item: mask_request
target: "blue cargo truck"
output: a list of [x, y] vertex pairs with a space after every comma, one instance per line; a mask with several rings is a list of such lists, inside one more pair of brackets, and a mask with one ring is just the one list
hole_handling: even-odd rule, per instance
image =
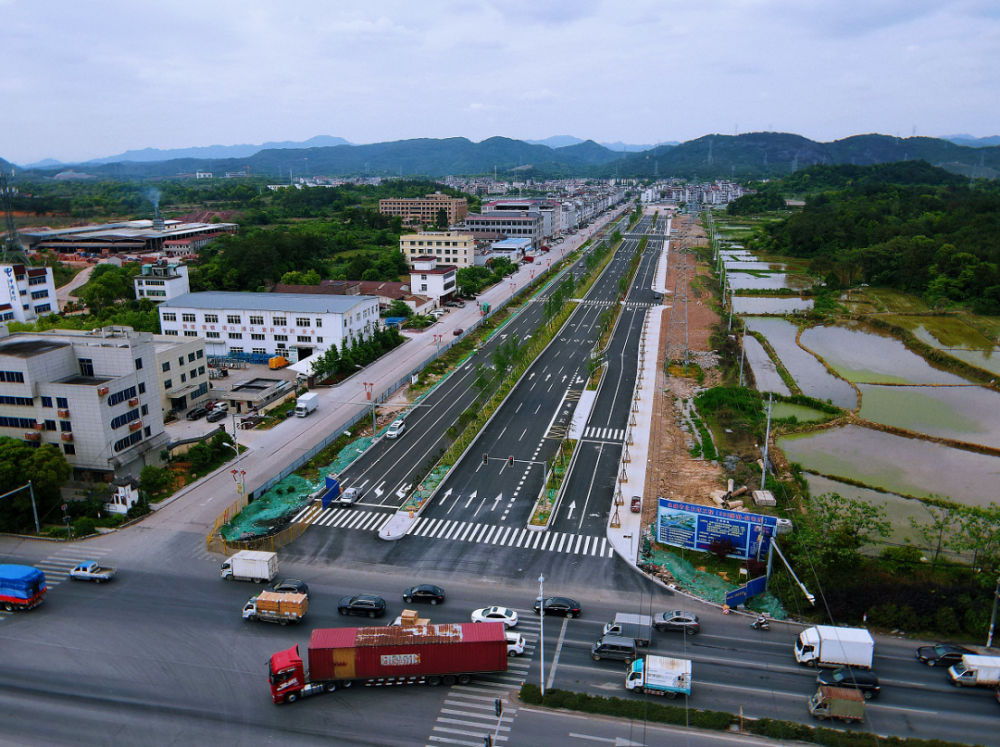
[[0, 606], [7, 611], [31, 609], [41, 604], [47, 590], [44, 573], [35, 567], [7, 564], [0, 564]]

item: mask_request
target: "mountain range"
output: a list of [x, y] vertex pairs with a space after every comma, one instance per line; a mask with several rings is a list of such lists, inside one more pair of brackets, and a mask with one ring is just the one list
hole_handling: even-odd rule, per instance
[[[610, 150], [621, 152], [625, 151], [634, 152], [649, 150], [657, 145], [676, 145], [680, 143], [676, 141], [671, 141], [655, 144], [626, 144], [619, 141], [611, 143], [605, 142], [599, 143]], [[573, 136], [564, 135], [566, 136], [555, 136], [547, 138], [543, 140], [524, 140], [523, 142], [534, 144], [545, 145], [552, 148], [559, 148], [586, 142]]]
[[[937, 138], [921, 137], [902, 138], [876, 134], [860, 135], [825, 143], [788, 133], [761, 132], [736, 135], [710, 135], [675, 145], [662, 144], [643, 151], [616, 151], [590, 140], [555, 147], [499, 137], [475, 143], [465, 138], [417, 139], [372, 144], [268, 148], [244, 157], [211, 158], [190, 156], [165, 160], [89, 163], [85, 172], [110, 178], [168, 178], [203, 170], [218, 174], [248, 169], [251, 174], [277, 178], [292, 172], [298, 175], [361, 175], [441, 177], [448, 175], [496, 174], [505, 179], [576, 177], [593, 178], [630, 178], [681, 177], [757, 179], [783, 176], [815, 163], [851, 163], [862, 165], [919, 159], [966, 176], [993, 178], [1000, 172], [1000, 146], [972, 147]], [[61, 168], [50, 166], [27, 171], [42, 177], [53, 177]]]

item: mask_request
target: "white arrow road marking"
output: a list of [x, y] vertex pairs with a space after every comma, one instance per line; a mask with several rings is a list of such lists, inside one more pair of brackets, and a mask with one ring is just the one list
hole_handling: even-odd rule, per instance
[[572, 517], [573, 511], [576, 509], [576, 505], [574, 500], [569, 506], [568, 508], [568, 512], [567, 519], [571, 519]]
[[404, 484], [396, 493], [397, 497], [404, 498], [412, 486], [412, 484]]
[[382, 481], [379, 485], [374, 488], [374, 491], [377, 497], [381, 497], [384, 492], [381, 488], [385, 485], [385, 481]]
[[477, 496], [478, 495], [478, 491], [474, 491], [470, 494], [468, 502], [465, 504], [466, 509]]
[[494, 511], [498, 507], [497, 506], [502, 499], [503, 495], [502, 491], [496, 498], [490, 512]]

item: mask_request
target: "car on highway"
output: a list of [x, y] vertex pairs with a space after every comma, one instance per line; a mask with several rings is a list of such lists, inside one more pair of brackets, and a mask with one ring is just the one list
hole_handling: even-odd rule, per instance
[[819, 685], [858, 689], [866, 700], [879, 696], [880, 688], [877, 676], [873, 672], [843, 667], [835, 669], [821, 671], [816, 678]]
[[508, 657], [520, 656], [525, 651], [525, 640], [523, 636], [513, 631], [506, 631], [507, 647], [507, 653]]
[[443, 589], [435, 585], [429, 584], [423, 584], [411, 587], [403, 592], [403, 599], [405, 603], [422, 602], [426, 602], [435, 605], [444, 603], [445, 599], [445, 593]]
[[[573, 618], [581, 614], [581, 605], [577, 602], [569, 598], [561, 597], [550, 597], [544, 600], [544, 610], [546, 615], [558, 614], [569, 618]], [[536, 613], [540, 613], [541, 605], [541, 601], [535, 600], [534, 609]]]
[[209, 422], [217, 422], [226, 418], [228, 414], [226, 410], [220, 409], [215, 409], [207, 414], [206, 419]]
[[653, 627], [660, 632], [665, 632], [673, 630], [682, 630], [685, 634], [690, 635], [698, 633], [700, 629], [700, 622], [697, 614], [689, 611], [679, 610], [658, 613], [653, 616]]
[[280, 582], [273, 585], [270, 591], [277, 592], [304, 594], [308, 598], [309, 592], [308, 585], [304, 582], [297, 579], [285, 579]]
[[404, 431], [406, 427], [405, 423], [403, 419], [396, 419], [389, 427], [385, 434], [385, 438], [394, 439], [400, 436]]
[[199, 406], [200, 407], [195, 407], [188, 411], [185, 416], [188, 421], [192, 421], [197, 420], [208, 415], [209, 411], [207, 408]]
[[916, 655], [919, 660], [929, 666], [950, 666], [960, 662], [963, 656], [975, 654], [975, 652], [967, 648], [958, 645], [950, 644], [937, 644], [933, 646], [922, 646], [917, 649]]
[[471, 614], [471, 620], [473, 623], [492, 622], [502, 622], [506, 628], [511, 628], [516, 626], [518, 622], [518, 617], [517, 612], [504, 607], [496, 606], [492, 606], [474, 610]]
[[364, 615], [370, 618], [378, 617], [384, 614], [386, 610], [386, 604], [383, 598], [374, 594], [361, 594], [344, 597], [338, 602], [338, 612], [342, 615]]

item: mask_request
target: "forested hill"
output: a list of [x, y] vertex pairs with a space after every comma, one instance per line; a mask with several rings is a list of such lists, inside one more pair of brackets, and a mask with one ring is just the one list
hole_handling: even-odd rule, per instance
[[812, 270], [832, 274], [828, 282], [854, 283], [859, 281], [896, 288], [923, 295], [934, 304], [966, 303], [979, 313], [1000, 314], [1000, 187], [996, 182], [980, 182], [975, 186], [947, 184], [936, 186], [865, 182], [834, 191], [808, 196], [803, 211], [766, 226], [749, 244], [757, 250], [813, 259]]
[[[86, 168], [88, 173], [113, 178], [171, 177], [200, 170], [220, 174], [247, 169], [254, 175], [325, 175], [440, 176], [496, 173], [503, 179], [575, 176], [592, 178], [625, 177], [646, 179], [672, 176], [705, 179], [733, 177], [740, 180], [785, 177], [813, 165], [853, 164], [858, 166], [919, 159], [960, 174], [992, 178], [1000, 173], [1000, 147], [964, 147], [942, 139], [918, 137], [899, 138], [882, 135], [861, 135], [827, 143], [816, 142], [795, 134], [763, 132], [735, 136], [709, 135], [674, 146], [666, 144], [641, 153], [618, 153], [591, 141], [557, 149], [497, 136], [475, 144], [466, 138], [416, 139], [367, 145], [263, 150], [247, 158], [188, 158], [148, 163], [122, 162]], [[36, 175], [53, 176], [58, 170], [33, 170]]]

